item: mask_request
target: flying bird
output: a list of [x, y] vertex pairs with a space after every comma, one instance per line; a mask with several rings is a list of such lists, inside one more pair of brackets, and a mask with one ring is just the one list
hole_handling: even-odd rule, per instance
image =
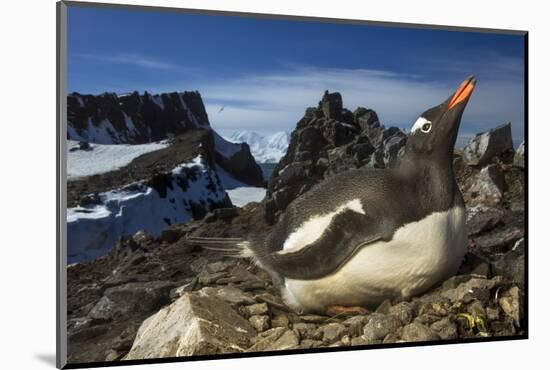
[[395, 169], [381, 169], [365, 168], [350, 170], [321, 182], [289, 205], [274, 229], [267, 235], [250, 235], [245, 238], [198, 238], [188, 237], [188, 241], [238, 257], [251, 257], [279, 283], [285, 303], [299, 312], [340, 312], [365, 313], [365, 307], [374, 307], [386, 299], [410, 297], [422, 293], [456, 273], [466, 252], [467, 238], [465, 223], [465, 205], [453, 171], [453, 152], [462, 115], [476, 84], [475, 76], [465, 79], [455, 92], [441, 104], [427, 110], [412, 125], [400, 166]]
[[224, 110], [225, 106], [223, 106], [219, 109], [218, 113], [222, 112]]

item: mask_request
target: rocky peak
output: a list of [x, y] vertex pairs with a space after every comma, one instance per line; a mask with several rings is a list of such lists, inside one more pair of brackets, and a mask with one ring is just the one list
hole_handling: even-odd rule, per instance
[[342, 96], [339, 92], [329, 93], [327, 89], [323, 95], [322, 99], [319, 103], [319, 107], [323, 113], [326, 118], [333, 118], [335, 119], [340, 118], [342, 112], [343, 106]]
[[96, 95], [73, 93], [68, 95], [67, 100], [68, 139], [91, 142], [102, 144], [139, 144], [162, 140], [174, 136], [178, 135], [191, 128], [206, 128], [210, 126], [207, 114], [200, 93], [196, 91], [179, 93], [178, 92], [157, 94], [152, 95], [146, 91], [142, 94], [135, 92], [127, 94], [104, 93]]
[[330, 93], [326, 90], [317, 108], [307, 108], [303, 118], [298, 121], [296, 128], [292, 133], [290, 142], [286, 155], [280, 160], [269, 181], [266, 202], [266, 219], [270, 222], [276, 222], [278, 216], [294, 198], [306, 192], [313, 186], [328, 177], [349, 169], [370, 166], [380, 168], [396, 166], [401, 148], [405, 145], [407, 137], [398, 127], [385, 128], [379, 121], [377, 114], [373, 110], [360, 107], [354, 113], [344, 108], [341, 94], [337, 92]]

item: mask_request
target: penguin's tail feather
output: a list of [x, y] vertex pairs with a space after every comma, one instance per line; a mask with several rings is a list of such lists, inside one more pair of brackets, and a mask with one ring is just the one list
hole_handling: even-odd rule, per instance
[[188, 236], [184, 239], [187, 244], [198, 245], [206, 249], [218, 252], [229, 257], [241, 258], [254, 257], [254, 253], [250, 248], [250, 242], [241, 238], [229, 238], [207, 237], [196, 237]]

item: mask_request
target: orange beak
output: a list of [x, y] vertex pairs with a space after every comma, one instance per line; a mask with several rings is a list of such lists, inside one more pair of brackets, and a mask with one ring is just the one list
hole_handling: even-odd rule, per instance
[[474, 76], [471, 76], [464, 80], [461, 84], [452, 97], [449, 102], [447, 109], [448, 110], [452, 109], [456, 105], [469, 98], [473, 91], [475, 86], [476, 80]]

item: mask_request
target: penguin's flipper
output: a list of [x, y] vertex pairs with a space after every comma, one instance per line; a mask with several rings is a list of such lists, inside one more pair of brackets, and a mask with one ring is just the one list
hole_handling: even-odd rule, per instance
[[217, 251], [227, 256], [236, 257], [249, 257], [250, 253], [248, 250], [248, 243], [245, 239], [239, 238], [229, 238], [207, 237], [201, 237], [185, 236], [185, 243], [193, 245], [197, 245], [209, 250]]
[[374, 242], [385, 239], [387, 234], [388, 224], [384, 219], [375, 219], [364, 214], [351, 210], [347, 210], [335, 216], [328, 227], [316, 241], [295, 251], [288, 251], [282, 250], [269, 254], [270, 263], [275, 270], [285, 277], [293, 279], [305, 280], [322, 278], [334, 272], [344, 264], [360, 249]]

